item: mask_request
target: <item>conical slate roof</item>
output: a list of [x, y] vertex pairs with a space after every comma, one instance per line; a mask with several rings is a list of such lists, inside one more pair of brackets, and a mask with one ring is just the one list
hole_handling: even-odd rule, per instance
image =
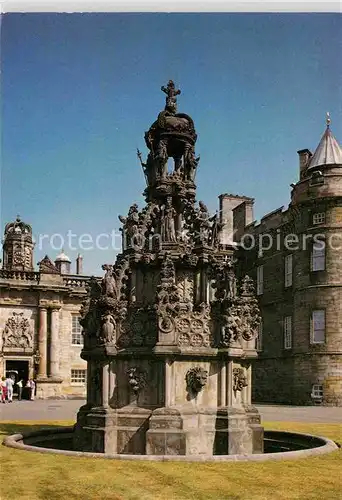
[[333, 135], [329, 127], [330, 119], [327, 119], [327, 127], [316, 150], [309, 163], [308, 170], [311, 169], [328, 165], [342, 165], [342, 151], [341, 147]]

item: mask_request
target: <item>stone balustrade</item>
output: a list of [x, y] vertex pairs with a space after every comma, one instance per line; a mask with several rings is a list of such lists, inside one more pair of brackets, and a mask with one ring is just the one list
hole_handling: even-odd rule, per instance
[[67, 276], [63, 276], [63, 279], [64, 285], [74, 288], [80, 288], [85, 289], [89, 280], [89, 277], [81, 277]]
[[29, 281], [33, 281], [39, 283], [40, 279], [40, 272], [26, 271], [6, 270], [2, 269], [0, 271], [0, 279], [13, 280]]
[[[11, 270], [0, 269], [0, 280], [18, 280], [22, 281], [40, 283], [40, 274], [39, 272]], [[85, 290], [89, 280], [89, 276], [76, 276], [65, 275], [63, 278], [63, 284], [68, 287], [75, 289]]]

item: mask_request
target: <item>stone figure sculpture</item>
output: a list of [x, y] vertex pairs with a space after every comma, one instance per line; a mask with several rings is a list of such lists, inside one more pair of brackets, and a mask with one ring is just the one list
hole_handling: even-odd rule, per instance
[[194, 229], [196, 237], [199, 242], [206, 243], [208, 242], [209, 226], [210, 228], [209, 217], [209, 212], [207, 206], [201, 201], [199, 201], [199, 207], [196, 212], [196, 217], [194, 223]]
[[235, 275], [234, 266], [235, 261], [229, 260], [228, 262], [227, 260], [226, 271], [226, 298], [229, 299], [234, 299], [237, 295], [237, 280]]
[[243, 368], [239, 367], [240, 368], [234, 368], [233, 371], [233, 389], [235, 392], [244, 390], [243, 389], [243, 388], [248, 386], [247, 379], [245, 372]]
[[184, 154], [184, 168], [185, 180], [194, 181], [197, 168], [200, 160], [200, 159], [199, 155], [196, 159], [194, 147], [192, 144], [186, 144]]
[[102, 267], [103, 270], [106, 271], [103, 280], [103, 291], [106, 296], [116, 299], [118, 294], [115, 277], [113, 275], [113, 265], [104, 264]]
[[211, 227], [209, 239], [209, 245], [213, 247], [218, 247], [220, 243], [220, 235], [224, 224], [219, 221], [219, 217], [217, 213], [215, 213], [209, 220], [211, 223]]
[[162, 241], [171, 242], [176, 242], [175, 220], [176, 212], [172, 205], [172, 197], [167, 197], [165, 206], [162, 211], [162, 220], [161, 233]]
[[102, 323], [100, 339], [102, 341], [106, 344], [109, 343], [115, 343], [115, 337], [116, 323], [114, 317], [110, 314], [105, 314], [102, 318]]

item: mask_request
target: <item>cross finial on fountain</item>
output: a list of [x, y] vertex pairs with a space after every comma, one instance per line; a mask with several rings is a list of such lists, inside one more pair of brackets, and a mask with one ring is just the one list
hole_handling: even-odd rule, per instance
[[181, 94], [181, 90], [180, 89], [176, 89], [173, 80], [169, 80], [169, 81], [166, 87], [164, 86], [161, 87], [161, 90], [167, 95], [166, 100], [166, 108], [173, 108], [175, 112], [176, 110], [177, 104], [177, 100], [176, 96]]

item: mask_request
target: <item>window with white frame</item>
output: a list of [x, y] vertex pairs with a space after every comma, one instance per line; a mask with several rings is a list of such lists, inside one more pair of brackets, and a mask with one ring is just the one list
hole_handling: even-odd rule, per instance
[[325, 310], [314, 310], [313, 312], [312, 310], [311, 323], [311, 343], [324, 343], [325, 341]]
[[72, 315], [72, 336], [71, 341], [72, 345], [82, 345], [83, 343], [82, 328], [79, 322], [81, 318], [81, 316], [77, 315]]
[[258, 328], [258, 332], [257, 336], [255, 340], [255, 349], [258, 351], [262, 351], [263, 330], [263, 325], [262, 321], [261, 321]]
[[286, 316], [284, 319], [284, 348], [287, 349], [291, 349], [292, 347], [292, 316]]
[[314, 225], [323, 224], [325, 221], [325, 212], [318, 212], [313, 214], [313, 218], [312, 221]]
[[257, 267], [257, 295], [259, 295], [263, 294], [263, 274], [263, 265]]
[[74, 384], [85, 384], [86, 382], [86, 370], [82, 369], [71, 369], [71, 383]]
[[311, 260], [311, 270], [314, 271], [318, 271], [325, 270], [325, 243], [323, 240], [319, 240], [321, 241], [314, 242], [312, 247]]
[[314, 399], [323, 399], [323, 386], [319, 384], [314, 384], [312, 387], [311, 397]]
[[293, 255], [291, 254], [285, 256], [285, 287], [288, 287], [292, 286], [293, 276]]

